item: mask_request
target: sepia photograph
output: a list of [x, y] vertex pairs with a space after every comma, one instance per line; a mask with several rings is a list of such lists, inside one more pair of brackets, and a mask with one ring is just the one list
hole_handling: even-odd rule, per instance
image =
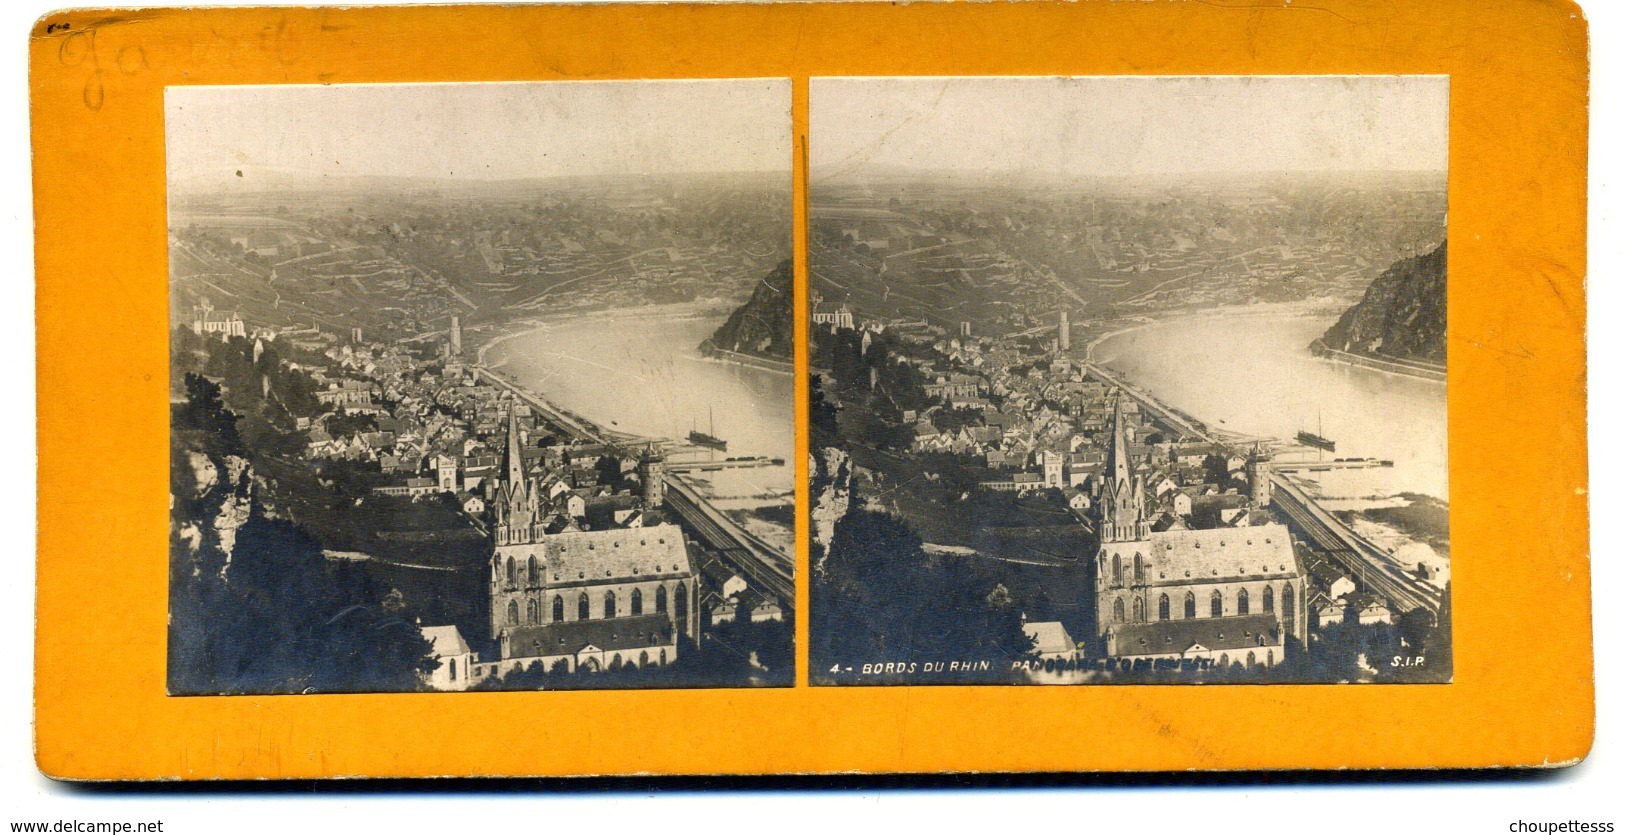
[[791, 686], [793, 677], [794, 409], [792, 338], [790, 83], [782, 78], [744, 80], [168, 87], [164, 108], [169, 202], [171, 493], [168, 690], [170, 695]]
[[1448, 78], [1444, 76], [813, 78], [810, 89], [811, 541], [810, 668], [814, 684], [1439, 683], [1451, 681], [1451, 567], [1446, 416], [1446, 222]]

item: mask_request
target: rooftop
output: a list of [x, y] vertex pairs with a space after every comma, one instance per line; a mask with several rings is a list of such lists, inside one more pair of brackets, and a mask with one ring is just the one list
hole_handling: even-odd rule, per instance
[[1127, 624], [1116, 627], [1116, 647], [1118, 656], [1183, 653], [1199, 646], [1207, 650], [1224, 651], [1243, 650], [1260, 647], [1273, 648], [1280, 644], [1279, 624], [1273, 614], [1254, 614], [1241, 616], [1160, 621], [1149, 623]]

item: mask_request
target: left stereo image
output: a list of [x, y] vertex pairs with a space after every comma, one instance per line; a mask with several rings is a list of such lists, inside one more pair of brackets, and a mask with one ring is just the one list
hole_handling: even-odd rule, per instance
[[164, 96], [169, 206], [171, 460], [168, 688], [170, 695], [791, 686], [794, 666], [794, 416], [790, 83], [782, 78], [749, 80], [170, 87]]

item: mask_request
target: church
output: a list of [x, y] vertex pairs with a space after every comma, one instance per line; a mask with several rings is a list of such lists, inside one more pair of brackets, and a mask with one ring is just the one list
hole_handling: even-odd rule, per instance
[[[1288, 642], [1303, 642], [1307, 620], [1304, 575], [1286, 526], [1273, 522], [1254, 526], [1153, 531], [1147, 512], [1146, 489], [1131, 462], [1120, 398], [1113, 411], [1112, 437], [1102, 481], [1096, 519], [1100, 544], [1095, 566], [1096, 639], [1106, 657], [1121, 659], [1204, 659], [1217, 666], [1270, 667], [1283, 661]], [[1261, 509], [1270, 503], [1270, 468], [1256, 452], [1247, 464], [1250, 503]]]
[[496, 660], [479, 671], [482, 678], [540, 662], [547, 670], [597, 671], [671, 664], [682, 646], [699, 638], [698, 580], [682, 529], [657, 519], [664, 500], [664, 465], [653, 449], [642, 454], [638, 467], [644, 513], [636, 518], [653, 517], [646, 526], [585, 529], [563, 504], [568, 495], [549, 495], [525, 469], [520, 429], [511, 411], [504, 474], [493, 500], [495, 545], [489, 573], [489, 634], [498, 651]]

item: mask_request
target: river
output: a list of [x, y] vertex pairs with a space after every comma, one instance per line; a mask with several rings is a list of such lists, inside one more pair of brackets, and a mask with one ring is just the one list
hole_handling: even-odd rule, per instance
[[726, 319], [726, 311], [696, 311], [686, 307], [672, 313], [637, 311], [635, 315], [601, 314], [542, 325], [490, 347], [485, 363], [559, 407], [609, 429], [685, 442], [691, 429], [706, 431], [729, 442], [726, 454], [702, 450], [673, 454], [671, 462], [752, 455], [783, 459], [784, 465], [689, 474], [687, 478], [724, 509], [762, 505], [761, 495], [775, 496], [767, 503], [788, 503], [793, 486], [794, 402], [791, 376], [702, 358], [696, 347]]
[[1258, 310], [1235, 310], [1163, 321], [1107, 337], [1094, 347], [1094, 358], [1165, 401], [1218, 429], [1292, 440], [1300, 429], [1315, 432], [1336, 442], [1337, 452], [1323, 457], [1367, 457], [1393, 460], [1393, 468], [1332, 471], [1315, 475], [1326, 497], [1357, 497], [1417, 492], [1448, 501], [1446, 385], [1313, 358], [1306, 347], [1337, 319], [1334, 314], [1273, 306]]

